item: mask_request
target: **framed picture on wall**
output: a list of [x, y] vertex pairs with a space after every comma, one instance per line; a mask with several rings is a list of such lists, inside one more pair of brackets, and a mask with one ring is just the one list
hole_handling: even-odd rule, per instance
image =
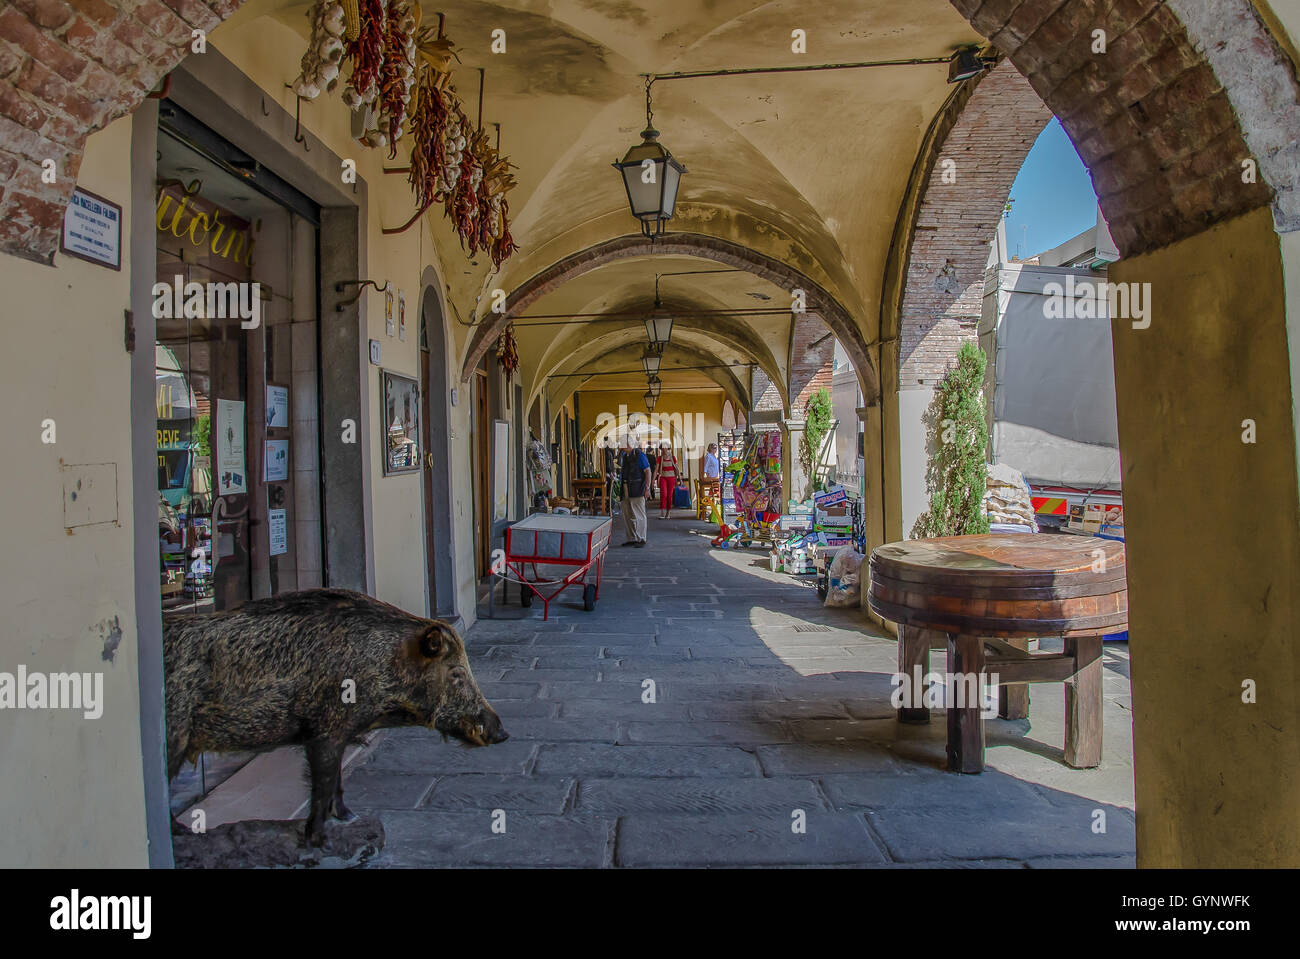
[[419, 391], [418, 382], [413, 378], [382, 369], [381, 373], [382, 447], [384, 451], [384, 475], [418, 472], [420, 468]]

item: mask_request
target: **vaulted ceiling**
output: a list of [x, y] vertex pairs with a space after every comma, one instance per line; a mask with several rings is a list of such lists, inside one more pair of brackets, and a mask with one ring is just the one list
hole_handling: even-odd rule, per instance
[[[497, 274], [485, 256], [469, 261], [439, 211], [426, 215], [426, 228], [443, 262], [450, 295], [462, 316], [482, 315], [491, 289], [512, 290], [566, 256], [636, 230], [614, 162], [638, 139], [645, 120], [643, 73], [791, 66], [853, 61], [941, 57], [980, 38], [947, 0], [775, 0], [497, 0], [445, 0], [436, 4], [461, 55], [455, 82], [471, 116], [477, 111], [479, 66], [486, 69], [482, 121], [501, 124], [501, 146], [517, 166], [518, 186], [508, 197], [518, 251]], [[927, 126], [951, 90], [942, 63], [859, 69], [656, 81], [653, 90], [654, 122], [663, 142], [687, 167], [670, 230], [727, 239], [793, 267], [823, 286], [861, 330], [863, 343], [875, 339], [888, 246], [905, 188]], [[655, 274], [717, 266], [706, 261], [644, 256], [593, 270], [530, 305], [526, 314], [586, 313], [651, 305]], [[718, 322], [711, 346], [706, 321], [682, 335], [718, 361], [745, 360], [783, 372], [790, 317], [744, 315]], [[599, 363], [588, 327], [529, 326], [522, 318], [516, 324], [526, 389], [536, 395], [556, 372]], [[734, 309], [790, 304], [789, 292], [756, 277], [722, 273], [665, 282], [665, 293], [686, 309]], [[306, 36], [305, 3], [251, 0], [235, 17], [274, 16]], [[491, 53], [492, 31], [505, 30], [506, 53]], [[792, 30], [805, 31], [807, 53], [792, 53]], [[636, 318], [610, 322], [641, 328]], [[426, 18], [436, 5], [425, 0]]]

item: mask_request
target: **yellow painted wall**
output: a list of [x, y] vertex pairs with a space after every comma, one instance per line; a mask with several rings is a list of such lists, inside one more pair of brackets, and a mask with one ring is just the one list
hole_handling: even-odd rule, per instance
[[[703, 446], [716, 441], [717, 433], [721, 430], [722, 408], [725, 397], [721, 390], [680, 391], [664, 390], [656, 406], [656, 413], [668, 416], [678, 415], [682, 424], [689, 415], [693, 425], [696, 413], [703, 414], [703, 444], [690, 458], [693, 465], [688, 465], [679, 445], [677, 454], [690, 475], [697, 478], [700, 474], [699, 460], [704, 451]], [[647, 416], [644, 399], [644, 389], [639, 391], [579, 392], [579, 408], [580, 412], [579, 435], [585, 439], [591, 434], [603, 414], [613, 417], [619, 416], [620, 405], [625, 405], [630, 418], [634, 415], [644, 422]], [[694, 432], [695, 426], [682, 428]]]
[[[7, 452], [0, 517], [5, 547], [0, 553], [4, 627], [0, 632], [0, 670], [13, 674], [21, 663], [31, 672], [103, 672], [103, 713], [97, 720], [69, 710], [0, 710], [0, 866], [75, 867], [146, 866], [147, 854], [140, 735], [134, 586], [130, 443], [130, 357], [124, 349], [124, 310], [129, 308], [130, 159], [131, 121], [127, 117], [88, 138], [79, 185], [123, 205], [123, 269], [119, 272], [61, 255], [56, 268], [0, 256], [1, 326], [6, 332], [6, 348], [0, 352], [0, 445]], [[115, 464], [117, 522], [65, 531], [62, 464]], [[121, 636], [111, 661], [104, 658], [105, 640], [115, 628]], [[55, 444], [43, 445], [41, 421], [55, 420]]]
[[[1114, 264], [1111, 281], [1151, 283], [1152, 320], [1149, 329], [1134, 330], [1129, 321], [1114, 320], [1113, 337], [1128, 554], [1139, 866], [1149, 867], [1298, 866], [1300, 861], [1300, 657], [1295, 641], [1300, 612], [1300, 526], [1282, 264], [1270, 213], [1262, 209], [1161, 250]], [[1242, 704], [1242, 685], [1249, 680], [1257, 685], [1257, 703]], [[1256, 425], [1257, 442], [1241, 441], [1246, 418]]]

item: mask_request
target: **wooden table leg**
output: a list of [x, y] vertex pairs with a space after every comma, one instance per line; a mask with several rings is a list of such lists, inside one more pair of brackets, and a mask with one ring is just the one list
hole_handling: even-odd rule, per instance
[[[1030, 686], [1027, 682], [1017, 684], [999, 684], [999, 717], [1005, 719], [1024, 719], [1028, 717], [1030, 698], [1029, 694]], [[1031, 639], [1012, 638], [1005, 640], [1008, 644], [1027, 653], [1030, 648]]]
[[[903, 706], [898, 709], [898, 721], [906, 723], [924, 724], [930, 722], [930, 711], [924, 704], [925, 687], [924, 676], [929, 672], [931, 631], [899, 624], [898, 670], [903, 678], [905, 697], [910, 695], [911, 707]], [[915, 680], [918, 666], [921, 682]]]
[[952, 687], [948, 691], [952, 704], [947, 710], [947, 754], [949, 770], [965, 773], [979, 773], [983, 771], [985, 742], [982, 712], [982, 676], [985, 665], [984, 645], [980, 637], [963, 634], [949, 634], [947, 641], [947, 662], [948, 680]]
[[1064, 757], [1067, 764], [1074, 768], [1092, 768], [1100, 764], [1102, 744], [1102, 639], [1099, 635], [1064, 639], [1064, 651], [1074, 658], [1075, 674], [1065, 681], [1065, 701], [1066, 723]]

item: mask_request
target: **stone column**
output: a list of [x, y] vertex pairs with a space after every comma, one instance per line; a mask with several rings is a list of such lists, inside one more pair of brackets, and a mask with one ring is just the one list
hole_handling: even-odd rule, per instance
[[[783, 470], [783, 497], [785, 501], [793, 500], [801, 501], [807, 497], [810, 484], [809, 478], [805, 474], [800, 462], [799, 445], [804, 435], [806, 419], [781, 419]], [[786, 512], [786, 501], [779, 506], [782, 513]]]

